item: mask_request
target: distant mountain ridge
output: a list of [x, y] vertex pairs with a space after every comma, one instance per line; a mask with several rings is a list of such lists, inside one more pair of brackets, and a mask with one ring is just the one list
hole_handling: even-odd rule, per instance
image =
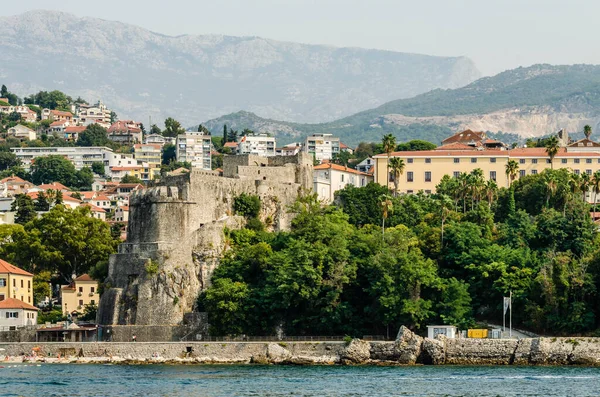
[[256, 37], [237, 37], [213, 35], [170, 37], [127, 24], [51, 11], [32, 11], [20, 15], [0, 18], [0, 82], [6, 84], [12, 92], [23, 95], [36, 91], [58, 89], [72, 96], [81, 96], [91, 101], [101, 99], [121, 116], [148, 122], [149, 115], [155, 123], [171, 116], [189, 125], [227, 113], [244, 109], [266, 117], [306, 122], [320, 122], [335, 119], [379, 105], [391, 99], [406, 98], [437, 88], [453, 88], [466, 85], [480, 76], [472, 61], [464, 57], [440, 57], [356, 48], [344, 48], [283, 42]]
[[582, 131], [584, 124], [590, 124], [595, 131], [600, 125], [600, 66], [589, 65], [556, 66], [550, 65], [535, 65], [530, 67], [513, 69], [491, 77], [484, 77], [462, 88], [443, 90], [439, 89], [407, 99], [395, 100], [374, 108], [329, 123], [313, 124], [289, 123], [264, 119], [247, 113], [239, 112], [208, 121], [203, 124], [215, 131], [225, 123], [234, 128], [248, 128], [280, 135], [286, 140], [316, 132], [334, 133], [351, 145], [363, 141], [378, 141], [385, 133], [394, 133], [400, 140], [423, 139], [439, 142], [446, 136], [461, 129], [468, 129], [517, 134], [523, 137], [534, 137], [546, 135], [564, 128], [571, 132]]

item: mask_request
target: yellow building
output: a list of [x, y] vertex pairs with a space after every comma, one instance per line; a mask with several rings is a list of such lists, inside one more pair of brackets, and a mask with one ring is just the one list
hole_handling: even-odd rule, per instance
[[[506, 166], [509, 160], [515, 160], [518, 165], [518, 178], [528, 175], [534, 175], [552, 167], [555, 169], [566, 168], [578, 174], [586, 173], [591, 175], [600, 169], [600, 144], [584, 139], [559, 149], [551, 164], [550, 159], [545, 148], [521, 148], [509, 150], [502, 148], [489, 149], [461, 144], [455, 144], [438, 147], [434, 150], [424, 151], [408, 151], [391, 153], [390, 157], [397, 157], [404, 160], [405, 168], [398, 185], [399, 193], [414, 193], [421, 191], [428, 193], [435, 193], [435, 187], [445, 175], [456, 177], [461, 173], [468, 173], [478, 168], [482, 170], [486, 179], [495, 180], [499, 187], [509, 187], [509, 179], [506, 173]], [[393, 177], [387, 173], [388, 154], [380, 154], [375, 156], [375, 182], [394, 188]], [[593, 195], [588, 194], [588, 200]]]
[[33, 306], [33, 274], [27, 272], [5, 261], [0, 259], [0, 301], [10, 298], [16, 299]]
[[71, 284], [61, 287], [61, 303], [63, 314], [67, 314], [75, 312], [82, 313], [86, 305], [97, 305], [99, 301], [98, 285], [97, 281], [93, 280], [89, 275], [85, 274], [76, 278]]

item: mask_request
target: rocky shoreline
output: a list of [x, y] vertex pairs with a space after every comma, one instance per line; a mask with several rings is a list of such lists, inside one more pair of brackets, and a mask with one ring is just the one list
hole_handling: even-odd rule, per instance
[[441, 336], [434, 340], [420, 337], [402, 326], [396, 340], [392, 342], [372, 342], [356, 339], [349, 342], [229, 342], [225, 343], [211, 342], [153, 342], [119, 343], [106, 342], [94, 343], [22, 343], [0, 344], [0, 357], [5, 356], [3, 365], [19, 363], [69, 363], [92, 364], [265, 364], [288, 365], [561, 365], [600, 366], [600, 338], [546, 338], [514, 339], [448, 339]]

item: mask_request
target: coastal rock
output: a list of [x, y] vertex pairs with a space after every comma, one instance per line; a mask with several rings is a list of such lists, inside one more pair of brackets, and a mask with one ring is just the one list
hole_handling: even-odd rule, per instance
[[342, 362], [346, 364], [360, 364], [364, 363], [369, 360], [370, 356], [370, 346], [369, 342], [363, 340], [357, 339], [353, 339], [346, 348], [341, 358]]
[[445, 343], [446, 357], [446, 364], [465, 365], [510, 365], [518, 346], [518, 340], [514, 339], [452, 339], [448, 338]]
[[273, 343], [269, 343], [267, 347], [267, 357], [270, 362], [275, 363], [281, 363], [286, 361], [290, 359], [292, 355], [287, 349], [283, 347], [278, 344]]
[[441, 335], [441, 338], [433, 339], [425, 338], [422, 345], [422, 353], [421, 360], [423, 364], [441, 365], [445, 363], [445, 337]]
[[389, 361], [398, 361], [399, 353], [396, 347], [395, 342], [371, 342], [370, 356], [372, 360]]
[[422, 350], [423, 338], [417, 335], [404, 326], [401, 326], [395, 342], [395, 347], [398, 352], [398, 362], [401, 364], [405, 364], [414, 365], [421, 354]]

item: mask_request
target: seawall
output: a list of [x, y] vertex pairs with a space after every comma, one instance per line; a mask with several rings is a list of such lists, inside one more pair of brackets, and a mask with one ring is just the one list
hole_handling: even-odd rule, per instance
[[330, 365], [338, 364], [365, 365], [573, 365], [600, 366], [600, 338], [544, 338], [495, 340], [485, 339], [449, 339], [441, 338], [433, 340], [412, 335], [392, 342], [371, 342], [355, 339], [349, 343], [341, 342], [147, 342], [124, 343], [112, 342], [88, 343], [0, 343], [0, 359], [6, 355], [5, 361], [12, 362], [32, 361], [54, 363], [58, 362], [81, 363], [150, 363], [267, 364]]

